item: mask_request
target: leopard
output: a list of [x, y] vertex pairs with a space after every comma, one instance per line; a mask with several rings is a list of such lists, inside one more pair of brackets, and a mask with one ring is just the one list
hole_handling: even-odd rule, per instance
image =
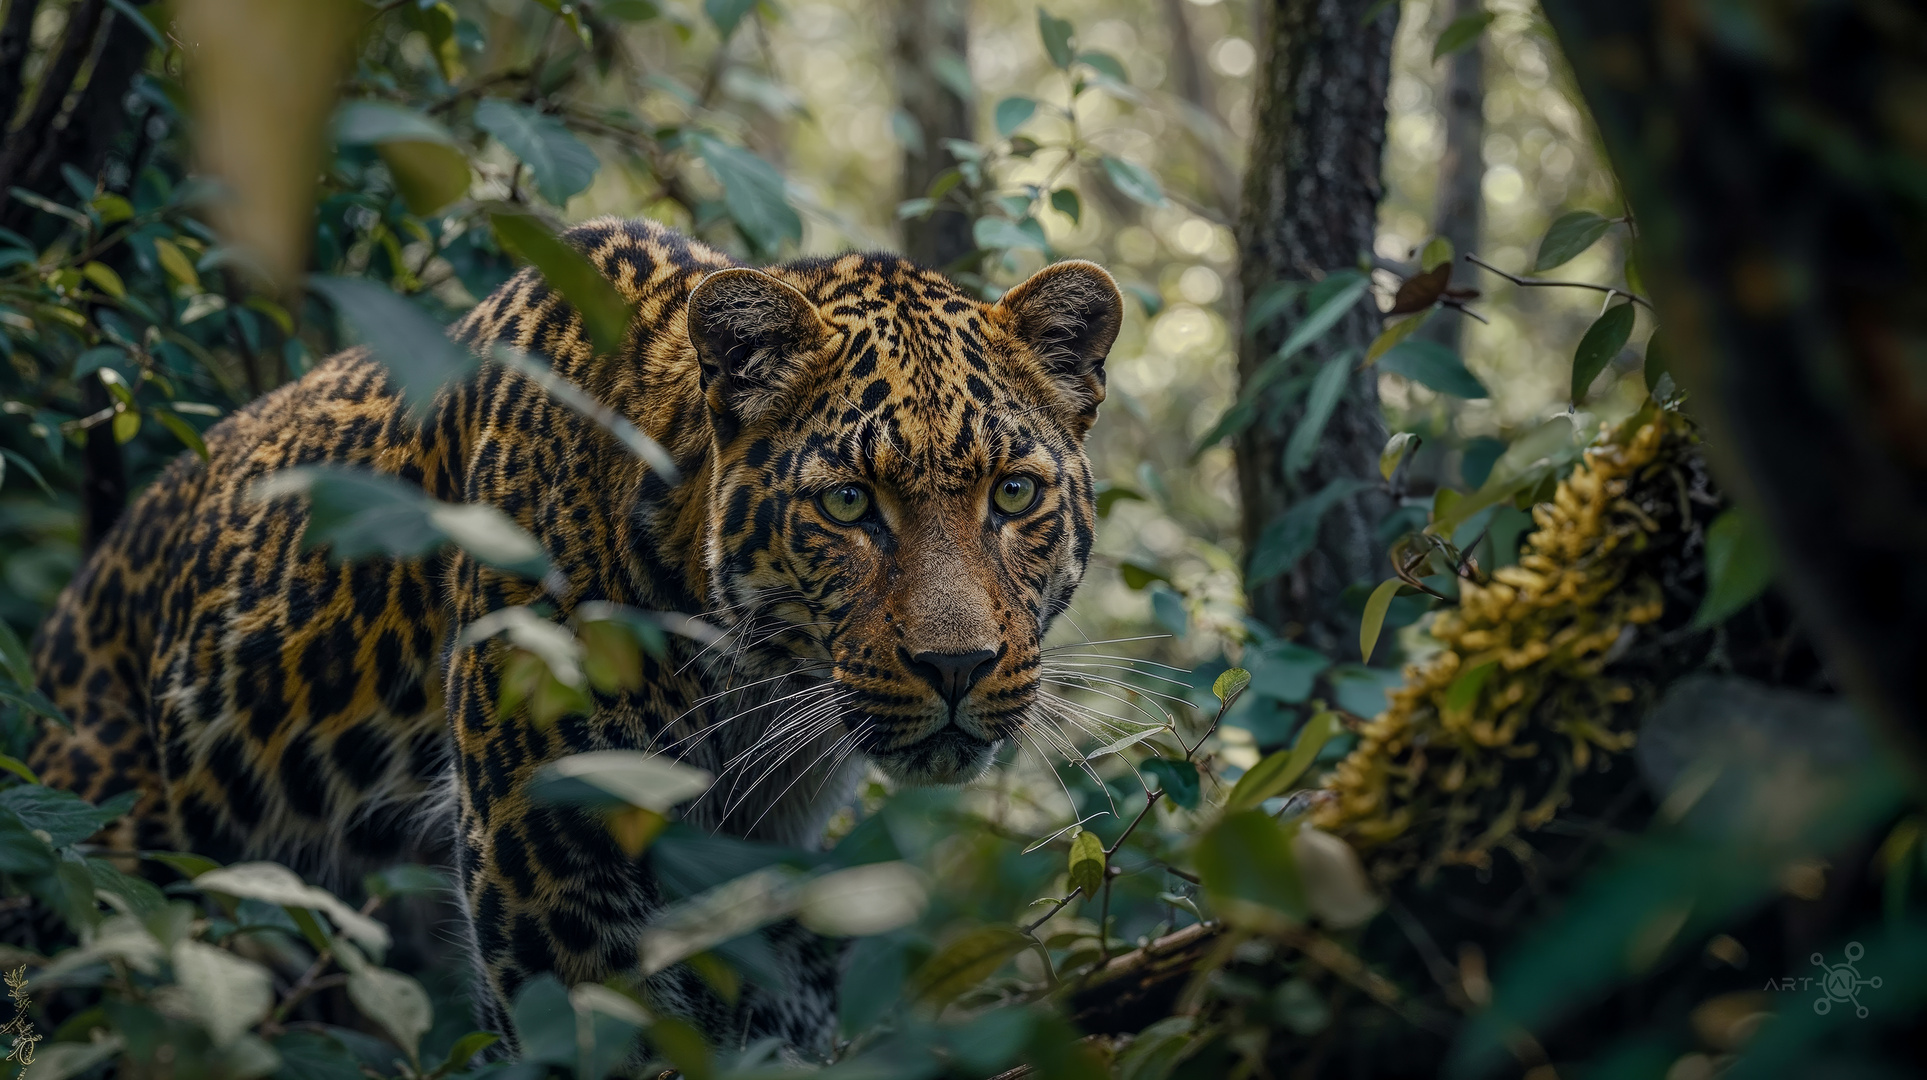
[[[449, 328], [475, 364], [424, 402], [367, 346], [340, 351], [206, 430], [205, 455], [181, 454], [138, 496], [61, 593], [32, 648], [40, 689], [71, 718], [71, 730], [49, 724], [30, 757], [43, 781], [95, 800], [137, 792], [113, 846], [188, 850], [218, 861], [271, 860], [337, 883], [430, 846], [448, 866], [480, 1022], [514, 1040], [511, 1006], [519, 990], [545, 974], [567, 985], [637, 976], [637, 942], [669, 901], [646, 856], [631, 855], [592, 810], [535, 797], [537, 773], [562, 757], [599, 750], [647, 750], [707, 771], [715, 781], [679, 812], [691, 826], [753, 841], [814, 848], [870, 767], [902, 785], [954, 785], [974, 779], [1039, 713], [1043, 641], [1088, 571], [1098, 516], [1086, 439], [1105, 395], [1105, 363], [1124, 318], [1117, 282], [1089, 261], [1053, 261], [996, 298], [892, 254], [855, 252], [756, 267], [647, 219], [597, 218], [562, 233], [632, 311], [618, 347], [597, 349], [581, 312], [534, 267], [523, 267]], [[490, 505], [539, 541], [552, 570], [539, 580], [495, 567], [458, 546], [346, 558], [304, 540], [313, 505], [299, 493], [262, 488], [264, 479], [300, 465], [366, 469], [443, 503]], [[491, 613], [522, 606], [561, 625], [593, 603], [688, 616], [714, 635], [668, 634], [660, 653], [642, 653], [635, 688], [595, 689], [587, 708], [539, 723], [525, 704], [503, 709], [509, 642], [464, 634]], [[769, 1037], [819, 1061], [833, 1047], [840, 948], [791, 921], [767, 933], [779, 980], [754, 979], [728, 1002], [684, 963], [639, 982], [647, 1004], [692, 1018], [714, 1043], [744, 1045]], [[652, 468], [609, 422], [551, 392], [562, 380], [653, 441], [670, 460]], [[548, 375], [503, 360], [503, 348], [541, 360]]]

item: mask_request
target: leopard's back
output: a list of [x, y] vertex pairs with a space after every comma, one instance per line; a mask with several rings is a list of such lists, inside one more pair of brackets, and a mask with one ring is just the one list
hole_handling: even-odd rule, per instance
[[408, 845], [408, 807], [447, 766], [436, 657], [447, 619], [437, 559], [370, 558], [342, 564], [300, 546], [308, 515], [291, 498], [257, 502], [249, 487], [266, 474], [297, 465], [337, 464], [394, 472], [415, 452], [419, 431], [387, 390], [383, 370], [356, 351], [330, 358], [300, 380], [269, 394], [208, 431], [206, 462], [187, 455], [170, 465], [105, 537], [59, 600], [37, 645], [42, 687], [76, 722], [72, 734], [50, 730], [32, 759], [47, 781], [96, 799], [133, 786], [144, 792], [136, 814], [148, 846], [181, 847], [220, 859], [273, 858], [316, 871], [399, 855]]
[[[449, 555], [341, 561], [301, 546], [309, 512], [298, 497], [256, 500], [250, 485], [281, 468], [319, 464], [365, 468], [415, 484], [444, 502], [494, 502], [542, 535], [563, 563], [611, 567], [603, 514], [559, 521], [549, 482], [559, 476], [590, 482], [578, 418], [558, 415], [530, 384], [494, 368], [412, 411], [379, 366], [358, 348], [336, 355], [207, 431], [208, 460], [184, 454], [141, 494], [63, 591], [35, 646], [42, 689], [75, 721], [72, 733], [50, 728], [31, 758], [47, 782], [97, 800], [131, 789], [142, 793], [133, 824], [144, 846], [198, 851], [220, 860], [272, 858], [333, 883], [349, 885], [367, 868], [447, 843], [453, 809], [444, 798], [454, 750], [445, 712], [443, 659], [456, 607]], [[477, 305], [453, 332], [480, 353], [498, 341], [551, 357], [557, 368], [609, 401], [638, 394], [640, 373], [608, 364], [598, 371], [578, 316], [530, 270], [521, 272]], [[682, 317], [677, 301], [705, 271], [732, 264], [723, 256], [651, 223], [604, 220], [576, 228], [570, 236], [638, 308], [637, 345]], [[500, 603], [492, 589], [476, 603]]]

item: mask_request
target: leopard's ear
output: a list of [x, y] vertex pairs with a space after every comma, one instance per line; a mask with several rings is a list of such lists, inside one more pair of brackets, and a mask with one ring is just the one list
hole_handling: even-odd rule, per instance
[[1005, 294], [992, 310], [1018, 340], [1028, 346], [1065, 398], [1073, 424], [1080, 436], [1088, 430], [1105, 395], [1104, 362], [1122, 324], [1123, 300], [1114, 279], [1095, 263], [1072, 259], [1047, 266]]
[[700, 363], [703, 385], [722, 441], [728, 442], [742, 426], [753, 422], [774, 406], [830, 331], [809, 299], [792, 286], [765, 273], [749, 268], [729, 268], [709, 274], [695, 287], [688, 300], [688, 333]]

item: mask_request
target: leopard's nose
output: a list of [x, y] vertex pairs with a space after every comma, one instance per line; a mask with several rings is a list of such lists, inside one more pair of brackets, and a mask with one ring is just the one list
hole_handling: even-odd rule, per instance
[[907, 657], [909, 669], [933, 686], [949, 705], [955, 707], [991, 669], [998, 655], [995, 650], [981, 649], [975, 651], [959, 653], [923, 652]]

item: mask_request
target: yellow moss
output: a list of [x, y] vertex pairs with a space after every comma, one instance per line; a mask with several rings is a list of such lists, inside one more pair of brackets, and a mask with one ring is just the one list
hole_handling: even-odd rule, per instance
[[[1486, 583], [1463, 581], [1459, 606], [1436, 615], [1431, 631], [1444, 650], [1406, 670], [1406, 685], [1390, 692], [1386, 711], [1363, 727], [1356, 748], [1331, 771], [1324, 788], [1333, 795], [1312, 813], [1317, 827], [1344, 833], [1366, 852], [1393, 844], [1373, 866], [1381, 880], [1421, 866], [1489, 865], [1490, 851], [1522, 826], [1534, 829], [1555, 815], [1570, 777], [1632, 747], [1633, 733], [1617, 729], [1613, 707], [1633, 699], [1633, 690], [1606, 675], [1607, 658], [1629, 630], [1658, 620], [1665, 609], [1660, 584], [1632, 565], [1661, 525], [1627, 498], [1639, 483], [1672, 483], [1662, 458], [1693, 442], [1685, 421], [1673, 412], [1648, 413], [1601, 437], [1550, 500], [1532, 508], [1536, 530], [1526, 539], [1517, 565], [1496, 570]], [[1558, 778], [1532, 799], [1507, 772], [1507, 762], [1553, 754]], [[1497, 661], [1466, 704], [1448, 708], [1453, 684], [1488, 661]]]

